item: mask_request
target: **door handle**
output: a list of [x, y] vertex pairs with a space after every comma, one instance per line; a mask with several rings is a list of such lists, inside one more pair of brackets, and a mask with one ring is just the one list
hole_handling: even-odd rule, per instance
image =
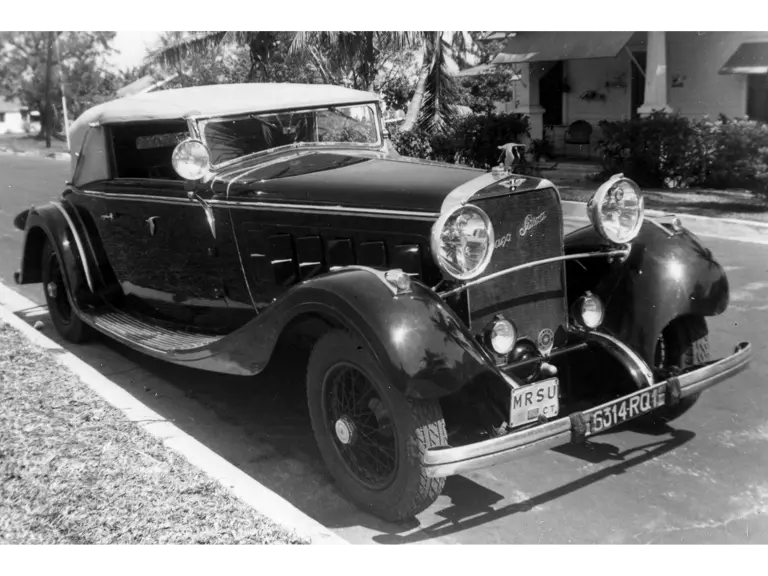
[[115, 218], [115, 214], [111, 213], [106, 213], [108, 214], [103, 214], [99, 217], [103, 220], [108, 221], [113, 221]]
[[193, 191], [188, 191], [187, 196], [190, 200], [194, 200], [198, 202], [204, 210], [207, 222], [211, 232], [214, 239], [216, 239], [216, 232], [215, 219], [213, 209], [208, 202], [201, 197]]

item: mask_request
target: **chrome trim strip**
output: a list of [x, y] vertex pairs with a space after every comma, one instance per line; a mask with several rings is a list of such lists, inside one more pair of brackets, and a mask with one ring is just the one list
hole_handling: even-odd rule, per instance
[[210, 205], [251, 210], [290, 211], [297, 211], [328, 214], [353, 214], [362, 216], [404, 218], [434, 221], [440, 216], [436, 213], [398, 210], [359, 208], [336, 205], [332, 206], [267, 202], [256, 202], [248, 203], [229, 200], [209, 200]]
[[55, 201], [51, 201], [51, 204], [55, 206], [62, 214], [66, 220], [75, 240], [83, 266], [89, 288], [93, 294], [95, 292], [94, 287], [85, 251], [79, 233], [78, 233], [70, 216], [59, 202]]
[[[454, 448], [446, 447], [438, 447], [428, 450], [424, 458], [424, 464], [430, 477], [441, 477], [458, 474], [490, 466], [522, 457], [537, 452], [570, 443], [573, 437], [573, 425], [570, 417], [564, 417], [544, 424], [500, 437]], [[736, 348], [734, 354], [706, 366], [699, 368], [675, 378], [670, 378], [652, 386], [651, 389], [663, 389], [668, 403], [670, 398], [669, 387], [676, 379], [679, 384], [682, 397], [697, 393], [720, 382], [746, 368], [751, 358], [751, 344], [743, 343]], [[581, 417], [586, 420], [589, 415], [617, 402], [642, 393], [647, 393], [649, 389], [643, 389], [581, 412]]]
[[119, 193], [108, 193], [99, 191], [85, 190], [78, 190], [77, 193], [96, 198], [105, 199], [114, 199], [123, 201], [150, 202], [162, 204], [185, 205], [195, 204], [199, 206], [196, 200], [190, 199], [188, 197], [180, 198], [171, 198], [163, 196], [125, 194]]
[[644, 388], [648, 388], [654, 384], [654, 379], [652, 371], [646, 362], [631, 348], [619, 339], [600, 331], [596, 330], [589, 331], [583, 330], [573, 331], [582, 336], [585, 340], [599, 343], [605, 346], [609, 349], [609, 353], [618, 353], [619, 359], [628, 362], [632, 365], [627, 368], [636, 382], [645, 382]]
[[[226, 208], [235, 208], [251, 210], [290, 211], [298, 211], [328, 214], [353, 214], [362, 216], [403, 218], [433, 221], [439, 217], [438, 213], [399, 210], [392, 210], [368, 208], [356, 208], [336, 205], [332, 206], [265, 202], [255, 202], [249, 203], [230, 200], [212, 200], [207, 200], [208, 205]], [[160, 196], [144, 195], [135, 195], [84, 190], [77, 192], [92, 197], [106, 199], [115, 199], [128, 201], [151, 202], [166, 204], [198, 204], [197, 200], [192, 200], [188, 198], [169, 198]]]
[[462, 292], [473, 286], [478, 285], [508, 274], [533, 267], [563, 261], [590, 258], [604, 257], [608, 258], [615, 257], [627, 257], [631, 248], [624, 248], [603, 252], [597, 252], [583, 253], [559, 256], [530, 262], [505, 269], [471, 281], [466, 282], [462, 285], [454, 289], [438, 293], [442, 298], [458, 293]]

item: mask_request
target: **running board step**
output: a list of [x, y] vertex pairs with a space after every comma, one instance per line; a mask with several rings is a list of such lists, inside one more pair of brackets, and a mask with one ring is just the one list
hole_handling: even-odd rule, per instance
[[190, 333], [162, 328], [145, 322], [124, 312], [110, 311], [90, 315], [91, 322], [98, 330], [125, 341], [156, 351], [166, 353], [177, 351], [188, 351], [205, 347], [223, 338], [223, 336], [214, 336]]

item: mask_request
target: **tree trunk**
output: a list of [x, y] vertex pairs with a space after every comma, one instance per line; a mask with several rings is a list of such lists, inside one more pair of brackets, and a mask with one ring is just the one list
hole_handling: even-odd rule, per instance
[[365, 91], [373, 91], [376, 72], [374, 68], [375, 64], [374, 36], [375, 32], [369, 31], [365, 33], [365, 39], [366, 43], [365, 48], [365, 60], [364, 75]]
[[418, 120], [422, 105], [426, 86], [426, 82], [429, 71], [429, 67], [427, 62], [425, 62], [421, 69], [415, 91], [408, 108], [406, 118], [401, 128], [402, 131], [407, 131], [412, 130]]
[[45, 104], [43, 122], [43, 130], [45, 134], [46, 144], [47, 149], [51, 147], [52, 119], [51, 85], [52, 65], [52, 56], [54, 37], [55, 32], [49, 32], [47, 40], [47, 55], [46, 62], [45, 85]]

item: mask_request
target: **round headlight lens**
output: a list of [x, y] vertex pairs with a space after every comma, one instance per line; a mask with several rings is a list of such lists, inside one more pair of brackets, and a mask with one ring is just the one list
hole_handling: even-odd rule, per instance
[[601, 186], [590, 200], [587, 206], [588, 214], [592, 223], [601, 235], [609, 241], [619, 244], [627, 243], [633, 240], [638, 234], [643, 221], [644, 213], [644, 201], [640, 189], [635, 182], [619, 175], [612, 178]]
[[512, 323], [505, 319], [498, 319], [494, 321], [489, 334], [489, 339], [491, 346], [496, 353], [501, 354], [506, 354], [510, 352], [515, 345], [517, 340], [517, 333]]
[[210, 154], [208, 149], [201, 141], [190, 139], [179, 143], [174, 150], [172, 156], [172, 164], [175, 171], [183, 178], [189, 180], [198, 180], [203, 177], [210, 167]]
[[492, 256], [494, 241], [494, 234], [492, 224], [484, 211], [474, 205], [465, 205], [442, 215], [435, 224], [432, 231], [432, 252], [439, 266], [450, 275], [459, 280], [468, 280], [481, 274], [487, 266]]

